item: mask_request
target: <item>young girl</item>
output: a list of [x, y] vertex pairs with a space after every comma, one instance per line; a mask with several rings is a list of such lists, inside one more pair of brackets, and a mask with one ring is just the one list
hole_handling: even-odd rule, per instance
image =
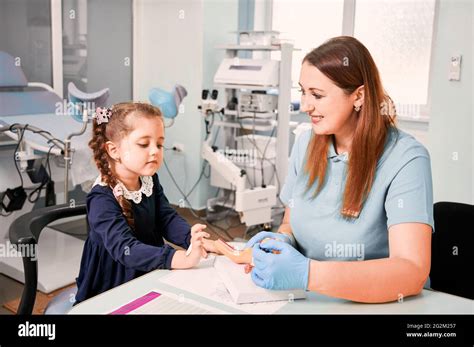
[[[164, 136], [164, 123], [159, 109], [144, 103], [120, 103], [109, 109], [98, 108], [93, 121], [93, 134], [89, 144], [100, 174], [87, 197], [87, 217], [90, 230], [84, 247], [77, 284], [76, 304], [155, 269], [183, 269], [195, 266], [202, 256], [207, 257], [207, 251], [215, 251], [212, 242], [202, 239], [210, 235], [202, 231], [206, 226], [198, 223], [192, 227], [170, 206], [156, 173], [162, 163]], [[163, 239], [189, 250], [176, 250]]]

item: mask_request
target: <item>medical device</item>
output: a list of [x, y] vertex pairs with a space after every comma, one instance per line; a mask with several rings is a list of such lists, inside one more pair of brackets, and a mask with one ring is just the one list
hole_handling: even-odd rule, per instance
[[182, 85], [176, 84], [171, 92], [168, 92], [160, 88], [152, 88], [149, 92], [149, 99], [151, 104], [159, 108], [166, 119], [172, 119], [170, 123], [165, 125], [165, 127], [171, 127], [174, 123], [174, 119], [180, 112], [180, 106], [183, 100], [187, 95], [187, 90]]
[[[65, 166], [64, 193], [65, 201], [68, 201], [68, 186], [73, 154], [77, 152], [76, 163], [71, 172], [72, 180], [74, 185], [82, 183], [92, 179], [96, 174], [95, 168], [89, 169], [90, 155], [87, 145], [90, 134], [85, 132], [87, 127], [88, 117], [95, 108], [105, 104], [109, 95], [109, 88], [93, 93], [86, 93], [81, 91], [72, 83], [68, 83], [68, 102], [62, 99], [50, 85], [37, 82], [28, 82], [20, 65], [15, 63], [15, 58], [10, 54], [0, 51], [0, 70], [5, 73], [0, 74], [0, 87], [6, 87], [0, 93], [0, 133], [7, 135], [18, 145], [15, 151], [15, 160], [21, 181], [23, 181], [21, 173], [26, 171], [33, 183], [40, 183], [40, 188], [45, 182], [47, 194], [46, 198], [47, 204], [55, 204], [54, 183], [46, 178], [40, 164], [45, 154], [49, 165], [49, 155], [57, 159], [63, 158], [64, 162], [57, 162], [58, 166]], [[38, 91], [30, 91], [28, 87], [42, 88]], [[83, 124], [80, 131], [77, 121]], [[33, 203], [29, 195], [28, 200]], [[86, 114], [82, 110], [87, 110]]]
[[277, 86], [279, 79], [279, 70], [280, 66], [279, 61], [268, 59], [256, 60], [258, 59], [245, 59], [236, 57], [234, 58], [226, 58], [221, 63], [214, 78], [214, 83], [219, 84], [237, 84], [244, 85], [267, 86]]
[[[98, 172], [92, 161], [88, 144], [91, 134], [88, 124], [90, 114], [89, 110], [106, 103], [108, 93], [106, 89], [96, 93], [83, 93], [71, 84], [67, 85], [69, 100], [65, 100], [48, 84], [28, 81], [20, 64], [15, 63], [16, 59], [12, 55], [0, 51], [0, 148], [4, 151], [3, 159], [9, 163], [1, 166], [2, 185], [0, 194], [2, 222], [0, 230], [0, 239], [4, 241], [8, 239], [9, 230], [13, 222], [33, 210], [39, 212], [35, 216], [41, 219], [42, 215], [39, 202], [44, 198], [43, 206], [56, 205], [56, 197], [59, 204], [66, 203], [72, 208], [85, 195], [79, 189], [75, 189], [74, 199], [69, 199], [69, 180], [75, 186], [89, 183], [97, 177]], [[39, 254], [47, 255], [37, 265], [38, 269], [37, 288], [45, 294], [74, 283], [85, 241], [73, 236], [47, 226], [41, 234], [42, 241], [35, 248]], [[0, 272], [20, 282], [24, 282], [26, 277], [21, 257], [0, 257]], [[64, 186], [64, 197], [55, 195], [54, 183], [52, 176]], [[61, 168], [64, 179], [57, 177], [55, 167]], [[12, 174], [10, 160], [15, 164], [13, 170], [17, 169], [18, 176]], [[31, 182], [24, 180], [26, 172]], [[86, 114], [80, 109], [89, 109]], [[6, 155], [6, 151], [14, 153]]]
[[[231, 156], [227, 155], [224, 150], [219, 150], [216, 146], [212, 146], [210, 142], [213, 137], [211, 131], [211, 134], [203, 145], [201, 153], [203, 158], [208, 161], [211, 167], [211, 184], [215, 186], [220, 186], [233, 192], [233, 202], [232, 206], [239, 214], [240, 220], [248, 226], [267, 223], [271, 221], [271, 207], [276, 205], [276, 187], [272, 185], [250, 187], [248, 182], [249, 178], [246, 170], [238, 166]], [[217, 202], [215, 197], [213, 202], [208, 202], [208, 206]], [[220, 201], [229, 200], [228, 196]]]
[[27, 197], [25, 190], [21, 186], [12, 189], [8, 188], [5, 192], [0, 193], [0, 211], [2, 209], [8, 212], [16, 211], [21, 209]]
[[[27, 171], [29, 161], [42, 158], [33, 152], [34, 150], [63, 157], [65, 162], [64, 173], [64, 199], [68, 202], [69, 190], [69, 173], [72, 161], [72, 155], [74, 151], [71, 145], [72, 138], [84, 134], [87, 128], [87, 123], [89, 119], [88, 110], [85, 109], [82, 118], [83, 124], [81, 129], [77, 132], [70, 133], [63, 142], [51, 134], [51, 133], [40, 128], [29, 124], [13, 124], [0, 127], [0, 133], [4, 133], [10, 137], [18, 141], [18, 149], [15, 155], [15, 161], [19, 162], [19, 171], [23, 172]], [[40, 136], [44, 137], [51, 146], [49, 148], [35, 142], [24, 139], [23, 136], [26, 130]], [[52, 201], [52, 197], [46, 200]], [[50, 184], [49, 190], [52, 189]]]
[[88, 110], [90, 115], [98, 107], [106, 107], [110, 92], [110, 88], [105, 88], [96, 92], [88, 93], [78, 89], [74, 82], [69, 82], [67, 87], [68, 91], [68, 105], [64, 105], [64, 109], [71, 107], [71, 108], [68, 112], [77, 122], [82, 122], [83, 112], [84, 108]]
[[240, 92], [240, 99], [239, 103], [241, 111], [246, 112], [254, 112], [261, 113], [274, 112], [277, 108], [278, 96], [276, 95], [268, 94], [264, 91], [255, 91], [251, 92]]
[[203, 89], [201, 95], [201, 104], [197, 106], [204, 116], [217, 112], [221, 112], [221, 108], [218, 104], [217, 101], [218, 95], [218, 91], [214, 89], [211, 93], [207, 89]]
[[[201, 155], [210, 165], [210, 185], [219, 188], [218, 195], [207, 200], [208, 218], [219, 211], [218, 207], [236, 210], [241, 221], [248, 227], [259, 226], [264, 229], [269, 229], [273, 220], [273, 209], [279, 206], [278, 196], [282, 181], [286, 176], [288, 161], [289, 129], [289, 113], [291, 82], [291, 63], [293, 47], [289, 42], [280, 45], [262, 46], [226, 45], [218, 47], [225, 49], [225, 56], [214, 76], [214, 84], [219, 90], [221, 108], [216, 101], [208, 102], [208, 91], [204, 91], [200, 108], [206, 124], [206, 138], [202, 146]], [[249, 51], [280, 51], [281, 60], [237, 58], [239, 50]]]
[[251, 30], [249, 31], [238, 31], [239, 37], [239, 44], [243, 46], [253, 46], [251, 45], [259, 46], [257, 45], [268, 46], [278, 43], [279, 31], [265, 31]]

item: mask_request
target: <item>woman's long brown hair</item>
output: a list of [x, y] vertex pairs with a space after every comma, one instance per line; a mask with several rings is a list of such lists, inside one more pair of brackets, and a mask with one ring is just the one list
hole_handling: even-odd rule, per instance
[[[348, 95], [352, 94], [358, 87], [364, 85], [364, 101], [360, 110], [357, 114], [358, 119], [352, 142], [348, 165], [348, 169], [341, 211], [341, 215], [346, 218], [357, 218], [371, 189], [375, 174], [377, 163], [383, 152], [385, 143], [390, 126], [396, 130], [395, 119], [396, 115], [394, 103], [384, 91], [377, 67], [371, 55], [365, 46], [355, 38], [347, 36], [341, 36], [330, 39], [307, 54], [303, 60], [316, 68], [331, 80]], [[308, 191], [317, 180], [318, 186], [313, 198], [319, 193], [324, 183], [327, 166], [327, 155], [329, 146], [335, 135], [317, 135], [313, 133], [307, 152], [305, 171], [309, 177], [307, 187]]]
[[[162, 120], [162, 113], [158, 108], [146, 103], [138, 103], [128, 102], [114, 105], [111, 109], [112, 114], [108, 122], [99, 124], [95, 121], [93, 121], [92, 139], [88, 143], [93, 152], [93, 156], [97, 167], [98, 168], [103, 182], [107, 184], [112, 189], [117, 185], [118, 179], [111, 168], [111, 163], [113, 160], [108, 154], [106, 147], [106, 142], [109, 141], [116, 143], [134, 129], [130, 128], [130, 123], [126, 118], [131, 115], [147, 117], [158, 117]], [[134, 230], [134, 221], [131, 202], [122, 196], [118, 196], [117, 200], [130, 227]]]

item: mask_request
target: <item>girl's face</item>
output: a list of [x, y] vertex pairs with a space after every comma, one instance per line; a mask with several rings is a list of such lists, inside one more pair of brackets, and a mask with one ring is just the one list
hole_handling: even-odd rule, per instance
[[157, 117], [132, 116], [127, 121], [131, 121], [131, 126], [133, 130], [121, 139], [116, 149], [116, 153], [111, 153], [114, 158], [118, 156], [119, 161], [115, 163], [115, 167], [120, 166], [120, 170], [116, 170], [123, 173], [122, 169], [138, 176], [150, 176], [154, 175], [161, 165], [163, 158], [164, 132], [164, 126], [163, 121]]
[[330, 79], [314, 66], [305, 61], [302, 65], [300, 76], [301, 98], [301, 111], [306, 113], [311, 117], [312, 127], [315, 134], [322, 135], [326, 135], [337, 134], [353, 127], [357, 120], [357, 115], [353, 107], [357, 105], [362, 105], [362, 99], [360, 99], [361, 87], [357, 89], [350, 95], [345, 94], [344, 90], [340, 88]]

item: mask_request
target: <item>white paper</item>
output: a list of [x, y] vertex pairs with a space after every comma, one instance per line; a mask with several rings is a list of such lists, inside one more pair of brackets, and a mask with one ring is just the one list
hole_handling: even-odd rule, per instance
[[304, 290], [288, 290], [284, 291], [276, 290], [269, 290], [256, 286], [251, 278], [250, 274], [245, 274], [244, 269], [245, 265], [241, 264], [236, 264], [226, 257], [220, 256], [215, 259], [214, 267], [221, 278], [233, 299], [238, 304], [253, 303], [257, 303], [273, 301], [288, 301], [305, 298], [306, 296]]
[[154, 291], [161, 294], [160, 296], [130, 312], [127, 314], [203, 314], [226, 313], [222, 311], [199, 302], [182, 296], [156, 289]]
[[179, 289], [187, 291], [247, 313], [266, 314], [274, 313], [286, 305], [288, 301], [280, 301], [245, 304], [237, 304], [235, 303], [214, 266], [214, 261], [216, 257], [211, 255], [206, 259], [202, 260], [196, 268], [183, 270], [174, 270], [159, 280], [161, 282]]

